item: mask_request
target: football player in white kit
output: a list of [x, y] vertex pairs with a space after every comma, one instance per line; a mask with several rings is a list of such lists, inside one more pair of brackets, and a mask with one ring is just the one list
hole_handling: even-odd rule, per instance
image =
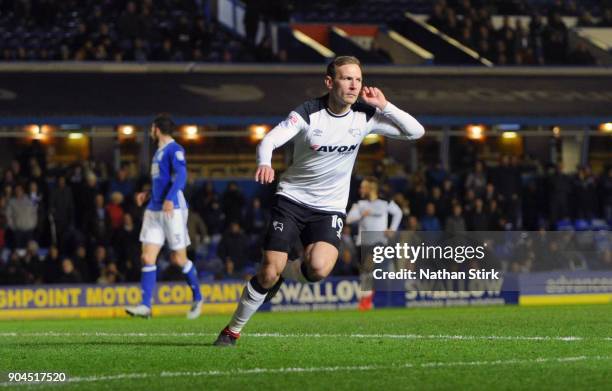
[[188, 207], [183, 192], [187, 177], [185, 151], [171, 136], [176, 126], [168, 114], [161, 114], [155, 118], [151, 127], [150, 137], [158, 144], [158, 149], [153, 156], [151, 168], [152, 185], [150, 194], [141, 192], [136, 195], [136, 201], [139, 207], [149, 198], [143, 220], [140, 237], [142, 244], [142, 260], [141, 281], [142, 301], [140, 305], [126, 307], [126, 313], [132, 316], [151, 317], [151, 307], [157, 272], [156, 259], [163, 245], [166, 241], [171, 251], [171, 261], [181, 268], [186, 281], [192, 290], [193, 302], [187, 314], [187, 319], [194, 319], [200, 316], [202, 304], [202, 298], [195, 266], [187, 257], [186, 249], [191, 243], [188, 235], [187, 228]]
[[[352, 205], [346, 219], [347, 224], [359, 223], [356, 244], [360, 249], [362, 245], [369, 246], [382, 244], [383, 245], [387, 243], [388, 239], [399, 227], [403, 214], [401, 209], [393, 200], [389, 201], [385, 200], [379, 198], [378, 185], [377, 179], [373, 177], [366, 177], [361, 181], [359, 192], [362, 199]], [[362, 295], [359, 305], [359, 309], [366, 311], [372, 308], [373, 291], [372, 289], [371, 260], [366, 259], [362, 259], [361, 264], [361, 271]], [[392, 216], [391, 224], [389, 226], [388, 215]], [[362, 234], [368, 232], [365, 236]]]
[[[264, 258], [262, 266], [244, 288], [239, 304], [228, 325], [223, 329], [215, 342], [219, 346], [234, 346], [243, 327], [260, 306], [278, 290], [282, 281], [281, 277], [308, 283], [321, 281], [331, 272], [338, 257], [338, 251], [348, 198], [350, 177], [360, 144], [364, 138], [371, 133], [407, 140], [419, 139], [424, 133], [424, 127], [409, 114], [387, 101], [380, 88], [362, 86], [362, 72], [359, 60], [351, 56], [342, 56], [334, 59], [328, 66], [324, 82], [329, 94], [305, 102], [292, 111], [286, 119], [269, 132], [258, 146], [255, 180], [263, 184], [274, 182], [275, 173], [271, 163], [273, 150], [293, 139], [294, 145], [293, 162], [280, 179], [264, 246]], [[288, 253], [293, 243], [300, 238], [304, 247], [304, 260], [287, 263]]]

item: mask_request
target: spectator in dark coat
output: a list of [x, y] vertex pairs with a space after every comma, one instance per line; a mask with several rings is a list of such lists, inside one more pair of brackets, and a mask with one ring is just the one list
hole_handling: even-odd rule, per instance
[[57, 179], [57, 187], [51, 192], [49, 208], [49, 211], [53, 219], [56, 235], [56, 242], [61, 246], [64, 237], [73, 224], [75, 211], [73, 195], [71, 189], [66, 184], [66, 178], [60, 175]]
[[96, 197], [101, 191], [98, 183], [97, 176], [92, 172], [88, 172], [85, 177], [85, 184], [82, 190], [82, 196], [81, 205], [79, 209], [80, 212], [83, 216], [83, 224], [80, 228], [88, 227], [88, 224], [92, 221], [88, 221], [88, 219], [91, 215], [95, 213], [95, 201]]
[[474, 231], [486, 231], [490, 229], [489, 222], [490, 218], [484, 208], [484, 203], [481, 198], [477, 198], [475, 201], [473, 210], [468, 217], [467, 224], [468, 229]]
[[227, 187], [227, 188], [222, 197], [222, 205], [223, 211], [225, 215], [227, 223], [237, 222], [242, 224], [242, 209], [245, 203], [245, 198], [238, 186], [236, 182], [230, 182]]
[[466, 231], [466, 225], [465, 220], [462, 214], [462, 206], [456, 203], [453, 207], [452, 215], [447, 218], [445, 224], [445, 232], [452, 235]]
[[571, 192], [571, 181], [569, 177], [563, 173], [561, 164], [559, 164], [549, 177], [547, 187], [549, 194], [549, 215], [551, 227], [554, 227], [558, 221], [569, 217], [569, 199]]
[[76, 249], [74, 257], [72, 258], [74, 267], [80, 274], [83, 282], [95, 282], [91, 275], [90, 268], [91, 261], [89, 260], [87, 252], [85, 245], [80, 244]]
[[87, 221], [88, 232], [89, 232], [92, 242], [97, 243], [107, 243], [110, 238], [112, 230], [112, 226], [110, 216], [105, 206], [104, 196], [101, 194], [97, 194], [95, 198], [93, 209], [89, 213]]
[[597, 189], [595, 178], [592, 176], [587, 174], [586, 168], [579, 168], [579, 169], [573, 183], [573, 194], [575, 218], [591, 220], [595, 216], [595, 212], [598, 210]]
[[487, 176], [484, 169], [484, 165], [482, 161], [477, 161], [474, 166], [474, 170], [468, 174], [465, 183], [465, 188], [474, 190], [476, 196], [480, 197], [484, 194], [487, 182]]
[[249, 241], [247, 236], [243, 233], [239, 223], [235, 222], [231, 222], [228, 230], [222, 237], [218, 247], [217, 253], [224, 264], [226, 273], [240, 273], [246, 265], [248, 267], [249, 245]]
[[607, 171], [607, 175], [605, 172], [602, 176], [600, 183], [600, 197], [602, 208], [602, 215], [608, 222], [612, 221], [612, 166]]
[[421, 220], [421, 229], [424, 231], [441, 231], [441, 226], [438, 217], [436, 217], [436, 208], [434, 203], [430, 202], [426, 206], [426, 213]]
[[58, 282], [63, 284], [78, 283], [83, 282], [81, 275], [78, 270], [75, 269], [73, 262], [70, 258], [67, 257], [62, 260], [62, 268], [61, 273], [59, 277]]
[[269, 219], [269, 212], [262, 208], [261, 201], [258, 197], [255, 197], [252, 202], [246, 213], [245, 220], [246, 231], [252, 234], [260, 235], [264, 233]]
[[134, 194], [136, 186], [134, 180], [129, 178], [128, 167], [124, 166], [119, 169], [116, 178], [110, 181], [109, 190], [110, 195], [115, 192], [120, 192], [125, 200], [130, 200]]
[[206, 225], [208, 229], [209, 235], [218, 235], [222, 233], [224, 225], [226, 220], [226, 216], [221, 208], [219, 201], [215, 198], [208, 207], [205, 211], [203, 218]]
[[44, 265], [43, 267], [44, 271], [43, 280], [46, 283], [54, 283], [58, 282], [61, 271], [61, 260], [59, 250], [56, 245], [51, 245], [49, 249], [48, 253], [44, 261]]
[[123, 274], [131, 277], [137, 271], [132, 269], [140, 269], [137, 264], [140, 260], [140, 251], [139, 232], [135, 226], [131, 214], [127, 213], [123, 215], [123, 223], [121, 228], [116, 231], [114, 241], [113, 239], [114, 249], [114, 253], [116, 257], [118, 270]]

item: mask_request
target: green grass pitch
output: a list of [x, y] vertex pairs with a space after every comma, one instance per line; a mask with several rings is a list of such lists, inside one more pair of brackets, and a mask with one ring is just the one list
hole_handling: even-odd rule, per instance
[[[449, 308], [376, 310], [366, 313], [353, 311], [302, 313], [257, 313], [246, 328], [236, 348], [218, 348], [210, 345], [216, 335], [229, 319], [227, 315], [207, 315], [193, 322], [180, 318], [28, 321], [0, 321], [0, 388], [8, 389], [133, 390], [305, 390], [458, 390], [599, 390], [612, 389], [612, 305], [590, 306]], [[7, 373], [12, 371], [25, 372], [66, 372], [71, 381], [59, 384], [13, 385], [7, 383]]]

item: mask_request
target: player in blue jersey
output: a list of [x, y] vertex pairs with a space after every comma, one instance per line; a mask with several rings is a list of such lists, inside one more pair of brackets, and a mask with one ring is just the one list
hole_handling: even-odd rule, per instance
[[130, 316], [150, 317], [152, 296], [155, 288], [157, 270], [156, 265], [156, 259], [163, 245], [166, 241], [171, 251], [171, 261], [182, 268], [183, 274], [193, 293], [193, 303], [186, 317], [192, 320], [200, 316], [202, 304], [202, 299], [196, 269], [192, 262], [187, 257], [186, 249], [191, 243], [188, 235], [187, 226], [188, 206], [182, 191], [185, 185], [187, 176], [185, 154], [184, 149], [171, 137], [176, 126], [168, 114], [161, 114], [155, 118], [151, 126], [150, 134], [152, 139], [157, 142], [158, 148], [152, 160], [151, 171], [152, 185], [150, 193], [141, 192], [136, 195], [136, 202], [140, 206], [149, 200], [144, 216], [140, 237], [142, 244], [142, 259], [143, 265], [141, 275], [142, 301], [140, 305], [127, 307], [126, 311]]

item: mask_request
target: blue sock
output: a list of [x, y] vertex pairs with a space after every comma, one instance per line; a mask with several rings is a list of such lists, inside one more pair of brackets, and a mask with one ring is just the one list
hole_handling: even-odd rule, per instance
[[142, 303], [150, 308], [151, 304], [152, 297], [156, 282], [156, 265], [152, 265], [150, 266], [144, 266], [141, 270], [141, 283], [142, 299]]
[[201, 301], [202, 297], [196, 269], [192, 261], [188, 260], [184, 266], [182, 270], [186, 281], [190, 287], [192, 291], [194, 301]]

